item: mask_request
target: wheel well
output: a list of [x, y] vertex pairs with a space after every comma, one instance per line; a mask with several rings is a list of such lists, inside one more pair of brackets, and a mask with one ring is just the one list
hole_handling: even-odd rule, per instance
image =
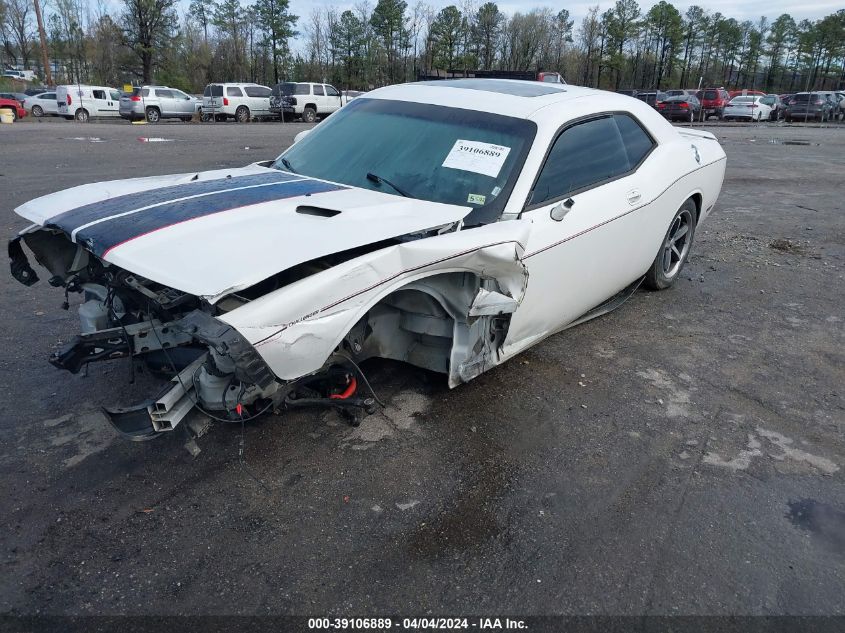
[[158, 106], [152, 105], [151, 106], [147, 106], [146, 110], [156, 110], [160, 112], [160, 108]]
[[358, 322], [347, 335], [341, 345], [360, 360], [373, 357], [389, 358], [448, 375], [450, 387], [469, 380], [496, 363], [495, 359], [507, 333], [510, 321], [510, 312], [469, 317], [472, 304], [480, 289], [486, 286], [496, 291], [499, 285], [493, 279], [484, 280], [473, 271], [436, 274], [410, 283], [393, 291], [378, 301]]
[[696, 208], [696, 226], [701, 215], [703, 200], [702, 196], [700, 193], [696, 193], [691, 196]]
[[317, 110], [316, 105], [312, 103], [309, 103], [305, 105], [305, 108], [311, 108], [316, 111]]

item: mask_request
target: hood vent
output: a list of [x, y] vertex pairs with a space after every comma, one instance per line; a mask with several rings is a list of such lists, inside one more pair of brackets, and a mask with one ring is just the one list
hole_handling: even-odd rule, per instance
[[333, 217], [341, 213], [339, 210], [329, 209], [311, 206], [298, 206], [296, 210], [297, 213], [305, 215], [309, 215], [328, 218]]

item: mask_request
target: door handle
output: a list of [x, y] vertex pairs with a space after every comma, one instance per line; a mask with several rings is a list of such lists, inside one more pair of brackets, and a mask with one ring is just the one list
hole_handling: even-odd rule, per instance
[[626, 197], [629, 204], [634, 204], [638, 202], [642, 197], [641, 193], [638, 189], [634, 189], [627, 192]]

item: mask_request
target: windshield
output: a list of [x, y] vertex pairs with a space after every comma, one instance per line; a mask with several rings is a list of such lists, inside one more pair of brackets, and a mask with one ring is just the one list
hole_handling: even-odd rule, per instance
[[365, 98], [355, 100], [322, 123], [311, 133], [286, 151], [275, 163], [276, 168], [344, 184], [399, 195], [397, 188], [412, 198], [471, 207], [475, 210], [466, 221], [491, 222], [500, 216], [536, 132], [536, 125], [530, 121], [500, 115], [433, 105]]

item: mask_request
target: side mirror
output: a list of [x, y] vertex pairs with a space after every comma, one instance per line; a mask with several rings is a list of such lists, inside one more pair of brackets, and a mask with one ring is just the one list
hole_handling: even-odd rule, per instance
[[551, 209], [550, 214], [551, 219], [558, 221], [562, 221], [574, 205], [574, 200], [571, 198], [570, 198], [557, 204]]
[[303, 139], [305, 136], [311, 132], [310, 128], [309, 130], [303, 130], [296, 134], [294, 138], [294, 143], [296, 143]]

